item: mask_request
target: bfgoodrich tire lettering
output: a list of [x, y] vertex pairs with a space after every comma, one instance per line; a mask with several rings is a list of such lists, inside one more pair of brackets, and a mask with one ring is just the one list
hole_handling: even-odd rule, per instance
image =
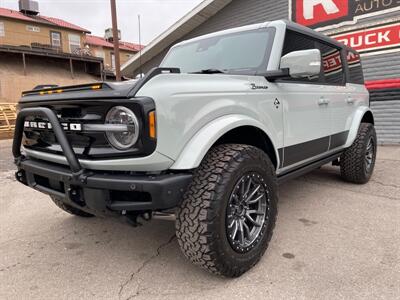
[[[229, 277], [238, 277], [255, 265], [261, 258], [268, 246], [276, 220], [277, 210], [277, 185], [274, 167], [266, 154], [257, 148], [248, 145], [228, 144], [218, 146], [210, 150], [200, 166], [194, 173], [193, 179], [186, 193], [177, 214], [176, 227], [176, 232], [179, 244], [185, 256], [195, 264], [200, 266], [215, 274], [219, 274]], [[249, 173], [259, 174], [265, 184], [263, 186], [268, 193], [268, 207], [265, 225], [256, 244], [250, 249], [239, 251], [232, 246], [227, 235], [227, 209], [232, 192], [240, 178]]]
[[52, 196], [50, 196], [53, 202], [61, 209], [69, 214], [81, 217], [94, 217], [94, 215], [88, 213], [66, 204], [61, 200], [56, 197]]
[[361, 123], [357, 136], [351, 147], [347, 148], [340, 158], [340, 164], [341, 176], [345, 181], [361, 184], [368, 182], [373, 172], [375, 164], [377, 147], [377, 139], [374, 125], [369, 123]]

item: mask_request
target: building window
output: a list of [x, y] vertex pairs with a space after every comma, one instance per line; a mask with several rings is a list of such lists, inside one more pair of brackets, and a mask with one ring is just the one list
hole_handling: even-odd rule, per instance
[[0, 37], [4, 37], [5, 35], [4, 23], [2, 22], [0, 22]]
[[96, 50], [95, 51], [95, 56], [101, 58], [103, 58], [104, 61], [105, 57], [105, 54], [103, 50], [98, 49]]
[[111, 67], [114, 71], [115, 67], [115, 57], [114, 53], [109, 54], [111, 55]]
[[79, 50], [81, 47], [80, 40], [80, 36], [78, 35], [69, 34], [68, 36], [69, 38], [69, 42], [70, 52], [73, 53], [79, 52]]
[[51, 31], [50, 33], [51, 41], [51, 45], [54, 47], [61, 48], [61, 33], [59, 32]]
[[27, 31], [39, 33], [40, 31], [40, 27], [36, 26], [27, 25], [26, 28]]

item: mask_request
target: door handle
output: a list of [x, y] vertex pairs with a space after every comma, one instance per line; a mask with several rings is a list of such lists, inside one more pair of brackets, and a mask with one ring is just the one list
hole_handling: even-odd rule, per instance
[[349, 97], [348, 97], [346, 101], [348, 104], [353, 104], [355, 101], [353, 98]]
[[328, 101], [330, 100], [323, 97], [322, 97], [318, 100], [318, 104], [321, 105], [325, 105], [329, 104], [330, 101]]

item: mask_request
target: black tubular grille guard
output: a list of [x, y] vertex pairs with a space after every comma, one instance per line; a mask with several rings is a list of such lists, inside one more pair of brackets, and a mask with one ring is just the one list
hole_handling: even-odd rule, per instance
[[15, 127], [14, 138], [12, 148], [13, 155], [17, 164], [24, 158], [20, 151], [24, 129], [24, 124], [26, 117], [31, 116], [39, 116], [47, 118], [52, 125], [52, 129], [55, 135], [57, 140], [60, 145], [67, 160], [70, 168], [73, 174], [76, 175], [82, 174], [83, 170], [76, 156], [56, 115], [51, 109], [43, 107], [39, 107], [35, 108], [25, 108], [21, 110], [18, 114], [16, 121]]

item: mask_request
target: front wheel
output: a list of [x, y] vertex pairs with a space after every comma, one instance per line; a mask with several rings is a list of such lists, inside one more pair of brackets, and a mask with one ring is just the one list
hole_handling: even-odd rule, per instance
[[367, 183], [371, 177], [374, 169], [376, 159], [377, 147], [377, 139], [374, 125], [369, 123], [361, 123], [358, 133], [354, 142], [340, 157], [340, 169], [342, 178], [346, 181], [361, 184]]
[[185, 194], [184, 199], [177, 213], [176, 230], [179, 244], [185, 256], [195, 264], [204, 268], [213, 273], [229, 277], [238, 277], [251, 268], [259, 261], [268, 246], [276, 220], [277, 210], [277, 185], [274, 167], [266, 154], [259, 149], [248, 145], [228, 144], [215, 147], [208, 153], [199, 168], [195, 171], [193, 180]]

